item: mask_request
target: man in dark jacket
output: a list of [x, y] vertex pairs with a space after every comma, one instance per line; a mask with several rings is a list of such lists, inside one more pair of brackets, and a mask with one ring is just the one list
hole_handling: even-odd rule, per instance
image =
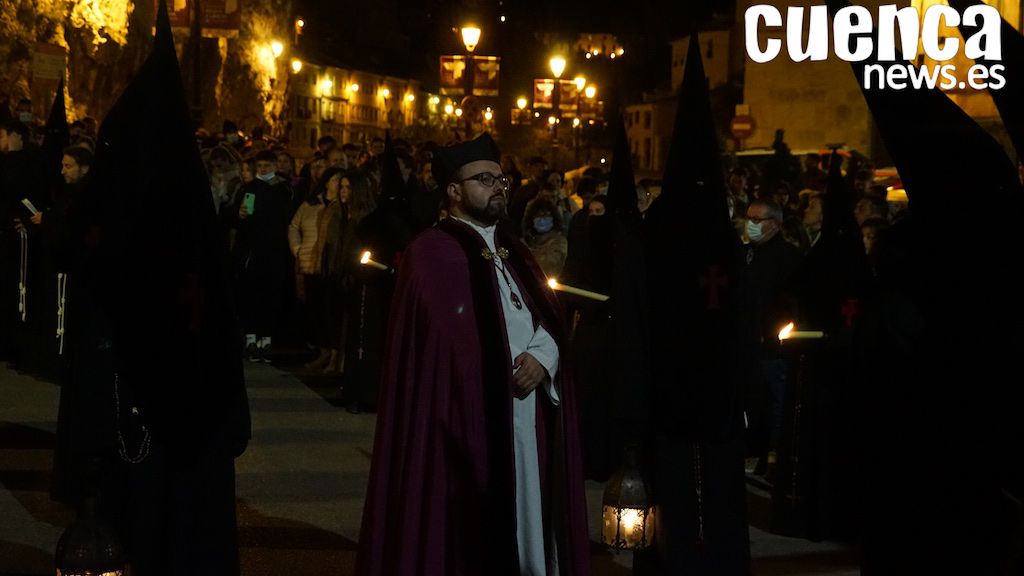
[[239, 244], [237, 253], [240, 267], [240, 314], [246, 339], [246, 351], [250, 361], [270, 362], [272, 336], [278, 329], [284, 307], [290, 273], [289, 268], [290, 251], [287, 237], [292, 193], [288, 183], [275, 173], [276, 157], [272, 151], [262, 151], [256, 157], [256, 179], [246, 185], [239, 213]]
[[762, 464], [771, 463], [774, 446], [780, 437], [786, 389], [786, 367], [780, 353], [778, 334], [780, 328], [792, 319], [793, 309], [784, 289], [800, 263], [801, 257], [798, 249], [784, 240], [781, 234], [783, 215], [781, 207], [769, 200], [756, 200], [748, 207], [746, 231], [750, 241], [744, 252], [745, 259], [741, 266], [741, 332], [748, 362], [747, 416], [750, 420], [750, 448], [762, 457]]

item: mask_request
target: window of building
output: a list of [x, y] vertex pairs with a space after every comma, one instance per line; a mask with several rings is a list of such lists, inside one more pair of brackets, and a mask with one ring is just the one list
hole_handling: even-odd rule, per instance
[[651, 112], [649, 111], [645, 111], [643, 115], [643, 127], [648, 130], [651, 126]]
[[316, 127], [311, 127], [309, 135], [309, 147], [316, 150], [317, 145], [318, 135]]
[[650, 138], [645, 138], [643, 148], [643, 166], [648, 169], [652, 168], [651, 164], [652, 154], [652, 143]]

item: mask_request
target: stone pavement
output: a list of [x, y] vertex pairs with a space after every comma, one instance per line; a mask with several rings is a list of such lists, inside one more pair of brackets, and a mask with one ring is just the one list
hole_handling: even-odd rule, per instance
[[[246, 453], [237, 460], [237, 491], [242, 570], [244, 576], [328, 574], [343, 576], [352, 575], [371, 452], [375, 418], [368, 414], [352, 415], [342, 408], [338, 381], [322, 377], [306, 376], [262, 364], [246, 364], [247, 381], [253, 418], [253, 438]], [[49, 383], [0, 368], [0, 576], [40, 576], [53, 574], [53, 552], [62, 529], [72, 520], [72, 514], [48, 499], [48, 490], [59, 388]], [[774, 536], [751, 527], [752, 550], [756, 575], [849, 576], [859, 573], [851, 553], [844, 546]], [[594, 544], [595, 572], [601, 576], [615, 576], [631, 574], [629, 553], [614, 555]], [[598, 539], [601, 484], [588, 482], [592, 539]]]

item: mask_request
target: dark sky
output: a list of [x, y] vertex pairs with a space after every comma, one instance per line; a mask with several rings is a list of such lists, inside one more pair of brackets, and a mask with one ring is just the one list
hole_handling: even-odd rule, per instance
[[[463, 52], [461, 40], [451, 29], [470, 19], [484, 30], [478, 53], [502, 57], [501, 86], [503, 98], [530, 91], [532, 78], [546, 75], [546, 62], [551, 49], [538, 40], [538, 33], [555, 33], [564, 43], [573, 40], [580, 32], [606, 32], [615, 34], [626, 48], [628, 59], [603, 63], [603, 69], [592, 62], [570, 62], [566, 75], [581, 72], [608, 82], [608, 74], [625, 73], [623, 90], [632, 95], [668, 82], [670, 58], [668, 40], [685, 34], [693, 20], [710, 11], [705, 2], [715, 2], [718, 11], [729, 12], [733, 0], [631, 0], [623, 3], [606, 0], [463, 0], [459, 1], [363, 0], [354, 3], [334, 0], [295, 0], [296, 14], [303, 17], [307, 23], [300, 47], [312, 57], [326, 57], [343, 66], [420, 79], [429, 90], [436, 90], [439, 54]], [[502, 13], [508, 18], [504, 24], [498, 20]]]

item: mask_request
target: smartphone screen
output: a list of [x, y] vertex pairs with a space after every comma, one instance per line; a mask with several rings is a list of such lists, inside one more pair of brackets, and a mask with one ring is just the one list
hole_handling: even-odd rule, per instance
[[254, 209], [255, 195], [252, 193], [246, 193], [243, 198], [243, 205], [249, 215], [253, 215]]

